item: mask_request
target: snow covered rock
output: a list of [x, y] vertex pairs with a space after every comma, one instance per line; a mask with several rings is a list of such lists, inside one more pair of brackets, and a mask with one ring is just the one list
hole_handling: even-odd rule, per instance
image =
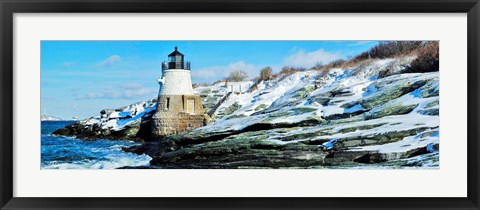
[[105, 109], [100, 111], [100, 116], [92, 117], [83, 120], [53, 132], [54, 135], [73, 136], [81, 139], [90, 140], [98, 139], [127, 140], [131, 140], [142, 141], [146, 139], [146, 135], [148, 135], [149, 124], [149, 120], [156, 107], [156, 100], [148, 100], [150, 101], [140, 102], [113, 110], [114, 109]]
[[372, 168], [439, 167], [439, 111], [438, 72], [422, 73], [404, 73], [405, 67], [415, 58], [409, 57], [401, 57], [396, 59], [373, 60], [345, 69], [331, 69], [327, 75], [317, 71], [301, 71], [257, 84], [254, 91], [238, 94], [234, 94], [218, 107], [218, 119], [212, 124], [189, 132], [167, 137], [157, 142], [151, 142], [126, 150], [140, 154], [145, 153], [153, 157], [151, 164], [166, 168], [279, 168], [287, 167], [314, 168]]

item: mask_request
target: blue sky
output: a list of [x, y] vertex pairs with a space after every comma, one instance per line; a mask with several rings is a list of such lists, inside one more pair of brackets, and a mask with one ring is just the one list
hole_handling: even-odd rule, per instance
[[309, 68], [318, 63], [327, 63], [332, 60], [354, 56], [370, 48], [379, 42], [373, 41], [41, 41], [41, 95], [42, 113], [67, 119], [75, 116], [81, 119], [99, 114], [100, 109], [121, 107], [132, 103], [155, 98], [158, 91], [158, 85], [156, 79], [161, 77], [161, 62], [167, 60], [167, 55], [172, 52], [176, 45], [185, 56], [185, 60], [191, 62], [192, 81], [196, 83], [211, 82], [224, 78], [233, 70], [240, 69], [246, 71], [252, 78], [258, 75], [259, 70], [266, 66], [271, 66], [276, 73], [284, 66], [292, 66]]

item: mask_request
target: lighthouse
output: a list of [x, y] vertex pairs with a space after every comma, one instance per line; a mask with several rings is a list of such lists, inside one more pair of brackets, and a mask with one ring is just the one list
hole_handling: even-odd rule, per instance
[[174, 51], [168, 55], [168, 62], [162, 62], [162, 77], [157, 80], [159, 84], [159, 92], [157, 100], [157, 107], [152, 119], [152, 133], [153, 137], [163, 137], [168, 135], [190, 130], [199, 127], [204, 126], [208, 124], [209, 118], [205, 113], [203, 108], [201, 99], [198, 95], [194, 95], [190, 74], [191, 68], [190, 62], [184, 60], [184, 55], [178, 51], [176, 46]]

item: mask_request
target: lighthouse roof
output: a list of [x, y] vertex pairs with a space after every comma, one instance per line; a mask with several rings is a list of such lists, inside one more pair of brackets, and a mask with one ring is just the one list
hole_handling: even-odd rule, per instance
[[179, 55], [184, 56], [183, 54], [178, 51], [178, 47], [175, 47], [175, 51], [169, 54], [168, 56], [171, 57], [171, 56], [175, 56]]

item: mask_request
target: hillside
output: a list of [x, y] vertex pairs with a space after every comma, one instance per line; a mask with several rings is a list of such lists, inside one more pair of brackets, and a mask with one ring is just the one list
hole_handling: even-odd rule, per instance
[[[406, 57], [392, 59], [383, 59], [371, 60], [353, 67], [342, 69], [338, 68], [330, 69], [327, 74], [316, 70], [298, 72], [260, 83], [255, 91], [232, 95], [221, 104], [216, 113], [220, 113], [221, 118], [210, 125], [182, 134], [170, 136], [159, 141], [150, 142], [126, 150], [138, 153], [145, 153], [153, 157], [151, 164], [163, 167], [179, 168], [208, 168], [281, 167], [359, 167], [358, 163], [367, 164], [362, 167], [404, 167], [408, 166], [429, 167], [438, 167], [439, 131], [439, 105], [438, 72], [420, 73], [404, 73], [405, 69], [416, 57]], [[381, 77], [387, 69], [391, 76]]]
[[411, 73], [409, 68], [416, 59], [416, 55], [404, 55], [393, 58], [367, 59], [347, 67], [322, 70], [296, 71], [278, 75], [274, 78], [256, 83], [250, 81], [235, 83], [219, 83], [195, 88], [195, 93], [201, 96], [206, 109], [213, 119], [213, 123], [191, 131], [158, 139], [149, 139], [148, 132], [151, 114], [155, 111], [155, 99], [112, 110], [102, 110], [99, 116], [86, 119], [55, 132], [56, 135], [74, 136], [84, 139], [128, 139], [147, 142], [123, 150], [148, 155], [153, 158], [150, 162], [151, 167], [172, 168], [349, 168], [401, 168], [408, 167], [439, 168], [439, 72]]

